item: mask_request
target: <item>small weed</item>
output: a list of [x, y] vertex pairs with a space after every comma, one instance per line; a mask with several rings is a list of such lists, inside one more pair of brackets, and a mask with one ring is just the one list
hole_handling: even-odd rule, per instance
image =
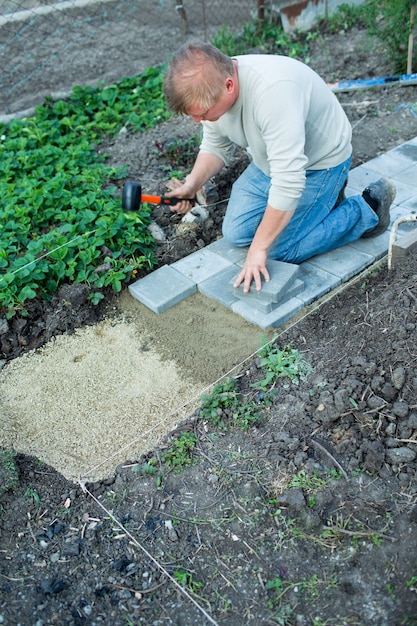
[[370, 541], [377, 546], [381, 546], [386, 537], [385, 533], [389, 525], [391, 517], [387, 514], [387, 521], [385, 527], [380, 530], [370, 529], [366, 524], [350, 515], [345, 516], [343, 513], [337, 513], [335, 516], [331, 516], [327, 522], [329, 527], [323, 530], [321, 534], [322, 539], [333, 544], [338, 542], [344, 537], [349, 537], [353, 544], [357, 546], [360, 540]]
[[162, 461], [169, 467], [171, 467], [178, 471], [187, 466], [191, 465], [192, 461], [192, 451], [194, 448], [197, 440], [194, 434], [189, 433], [185, 433], [175, 440], [173, 444], [162, 456]]
[[316, 501], [313, 495], [310, 495], [307, 503], [310, 508], [314, 507], [316, 503]]
[[243, 400], [239, 393], [236, 380], [230, 377], [214, 386], [210, 394], [202, 394], [201, 399], [200, 416], [204, 419], [208, 420], [213, 426], [219, 426], [227, 431], [227, 426], [226, 419], [231, 419], [233, 424], [239, 427], [243, 430], [247, 430], [251, 424], [257, 422], [259, 418], [258, 407], [255, 402]]
[[275, 385], [278, 377], [285, 377], [290, 379], [294, 384], [298, 384], [300, 380], [305, 380], [308, 375], [313, 371], [311, 365], [300, 355], [298, 351], [287, 346], [281, 350], [270, 342], [268, 342], [262, 335], [261, 339], [263, 346], [259, 353], [260, 357], [260, 366], [264, 371], [264, 378], [253, 384], [253, 387], [258, 388], [264, 391], [270, 391]]
[[181, 167], [189, 169], [193, 164], [197, 155], [201, 139], [200, 135], [184, 136], [181, 135], [176, 138], [160, 142], [159, 141], [155, 142], [155, 147], [159, 156], [168, 159], [169, 163], [169, 169]]
[[293, 614], [293, 610], [291, 606], [287, 604], [281, 604], [278, 609], [274, 613], [274, 623], [278, 624], [278, 626], [287, 626], [291, 623], [289, 620]]
[[413, 575], [406, 583], [407, 586], [410, 590], [411, 591], [417, 592], [417, 575]]
[[157, 458], [152, 458], [148, 460], [148, 461], [134, 467], [133, 470], [136, 473], [140, 475], [148, 476], [153, 475], [157, 472], [157, 468], [156, 466], [157, 462]]
[[292, 518], [286, 517], [281, 509], [277, 509], [274, 514], [274, 518], [275, 524], [277, 528], [277, 532], [279, 539], [278, 548], [280, 551], [286, 542], [291, 542], [294, 537], [294, 532], [296, 524], [296, 519]]
[[309, 474], [306, 471], [302, 470], [292, 478], [288, 486], [289, 487], [297, 487], [307, 491], [316, 491], [326, 486], [327, 482], [326, 478], [322, 477], [316, 472]]
[[391, 598], [395, 598], [395, 590], [393, 588], [391, 583], [387, 583], [386, 585], [386, 589], [388, 593]]
[[293, 591], [299, 594], [305, 595], [310, 599], [316, 598], [319, 594], [320, 588], [324, 587], [328, 589], [337, 585], [337, 582], [335, 578], [323, 580], [319, 579], [315, 574], [309, 579], [305, 579], [298, 582], [292, 582], [282, 579], [279, 575], [265, 584], [266, 589], [272, 592], [272, 596], [267, 605], [272, 609], [275, 607], [280, 605], [281, 600], [288, 592]]
[[191, 573], [187, 571], [183, 570], [177, 570], [173, 572], [174, 579], [183, 587], [187, 589], [193, 593], [199, 592], [204, 586], [202, 582], [195, 581]]
[[220, 614], [227, 614], [230, 610], [232, 606], [232, 601], [228, 598], [224, 598], [221, 594], [216, 591], [215, 590], [215, 594], [217, 598], [218, 602], [218, 607], [217, 609]]
[[36, 490], [34, 490], [30, 485], [26, 490], [24, 494], [24, 498], [29, 501], [32, 501], [35, 505], [39, 507], [41, 504], [41, 499], [39, 495]]
[[238, 403], [237, 385], [236, 380], [230, 377], [214, 386], [211, 393], [201, 395], [201, 401], [200, 416], [210, 422], [214, 426], [222, 425], [222, 418], [223, 412], [227, 409], [233, 410], [237, 409], [239, 402]]
[[12, 450], [2, 450], [0, 453], [0, 475], [1, 479], [0, 484], [0, 494], [7, 491], [14, 489], [18, 483], [19, 477], [18, 471], [15, 463], [15, 459], [16, 453]]
[[313, 397], [317, 395], [321, 389], [325, 388], [326, 387], [328, 383], [326, 381], [322, 381], [324, 382], [317, 383], [309, 392], [310, 397]]
[[128, 497], [128, 490], [125, 488], [122, 489], [117, 491], [111, 490], [107, 491], [106, 494], [107, 498], [114, 504], [120, 504], [125, 503]]

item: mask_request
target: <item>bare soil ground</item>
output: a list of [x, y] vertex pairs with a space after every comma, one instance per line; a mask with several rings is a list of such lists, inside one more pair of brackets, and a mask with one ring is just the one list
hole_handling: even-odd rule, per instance
[[[244, 624], [407, 626], [417, 625], [417, 459], [417, 269], [414, 257], [389, 272], [384, 261], [285, 331], [277, 338], [277, 346], [298, 349], [314, 371], [298, 385], [283, 377], [276, 380], [274, 401], [266, 402], [254, 385], [263, 375], [256, 359], [240, 372], [237, 381], [242, 400], [250, 398], [259, 405], [259, 420], [247, 430], [234, 426], [230, 409], [219, 407], [217, 427], [197, 411], [144, 457], [127, 459], [110, 479], [82, 486], [68, 481], [50, 467], [31, 457], [19, 455], [2, 464], [0, 486], [0, 623], [11, 625], [196, 625], [212, 623], [240, 626]], [[417, 122], [407, 105], [417, 101], [417, 87], [394, 87], [338, 95], [354, 126], [354, 165], [362, 163], [417, 135]], [[327, 81], [392, 73], [382, 46], [357, 29], [346, 35], [325, 35], [315, 41], [307, 60]], [[80, 294], [70, 312], [63, 310], [63, 292], [51, 303], [35, 302], [30, 316], [1, 327], [2, 358], [6, 361], [58, 334], [110, 314], [107, 308], [91, 311]], [[156, 144], [197, 132], [184, 119], [177, 119], [142, 136], [122, 136], [102, 147], [112, 164], [129, 164], [129, 177], [141, 180], [151, 191], [164, 181], [170, 160], [162, 158]], [[219, 204], [208, 224], [181, 234], [173, 218], [156, 208], [154, 218], [168, 239], [159, 246], [161, 264], [190, 253], [218, 236], [224, 205]], [[244, 165], [243, 158], [215, 181], [221, 200], [227, 198], [230, 182]], [[189, 456], [178, 446], [194, 434], [196, 444]], [[192, 462], [177, 472], [174, 460], [186, 457]]]

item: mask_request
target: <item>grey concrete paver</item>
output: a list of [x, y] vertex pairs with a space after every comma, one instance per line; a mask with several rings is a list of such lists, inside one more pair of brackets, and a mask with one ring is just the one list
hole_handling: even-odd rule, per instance
[[[305, 307], [350, 279], [367, 267], [387, 254], [392, 226], [397, 218], [417, 211], [417, 136], [411, 140], [350, 171], [346, 193], [347, 197], [361, 193], [366, 186], [384, 176], [391, 178], [397, 187], [397, 194], [391, 210], [391, 221], [388, 231], [376, 238], [361, 239], [348, 245], [315, 257], [298, 265], [276, 263], [277, 272], [272, 272], [271, 283], [265, 283], [260, 293], [253, 290], [246, 295], [239, 289], [234, 289], [232, 283], [245, 261], [247, 248], [234, 248], [222, 238], [169, 266], [164, 266], [129, 286], [130, 294], [156, 313], [160, 313], [198, 291], [205, 296], [218, 302], [262, 329], [280, 327]], [[416, 231], [416, 222], [405, 222], [398, 227], [397, 239]], [[414, 251], [416, 234], [407, 237]]]
[[416, 194], [403, 203], [403, 209], [409, 212], [417, 212], [417, 194]]
[[129, 291], [133, 297], [141, 302], [151, 310], [156, 313], [161, 313], [197, 291], [196, 283], [169, 266], [165, 265], [159, 268], [150, 274], [139, 280], [129, 286]]
[[[279, 293], [279, 299], [277, 303], [275, 298], [270, 300], [259, 298], [264, 288], [259, 292], [254, 291], [246, 294], [240, 293], [237, 299], [263, 313], [270, 313], [289, 300], [302, 293], [304, 289], [304, 282], [298, 278], [294, 278], [288, 283], [283, 291]], [[301, 275], [298, 271], [297, 276]], [[234, 293], [238, 292], [234, 289]]]
[[298, 276], [299, 269], [298, 265], [272, 260], [268, 260], [266, 265], [270, 279], [268, 283], [262, 278], [262, 286], [260, 291], [257, 291], [253, 282], [248, 293], [244, 293], [243, 288], [243, 283], [236, 288], [232, 287], [235, 279], [240, 272], [240, 266], [236, 274], [231, 280], [229, 284], [234, 296], [238, 299], [256, 298], [262, 301], [277, 303], [282, 301], [286, 297], [286, 292], [292, 283]]
[[241, 300], [234, 302], [231, 307], [232, 311], [239, 314], [245, 319], [263, 329], [270, 327], [277, 328], [284, 324], [301, 310], [304, 308], [304, 302], [296, 296], [272, 311], [271, 313], [265, 314]]
[[407, 168], [400, 172], [395, 175], [395, 182], [401, 182], [407, 184], [412, 184], [414, 180], [417, 185], [417, 163], [412, 166]]
[[237, 300], [229, 286], [230, 280], [235, 276], [239, 267], [233, 264], [200, 283], [199, 282], [198, 289], [201, 294], [216, 301], [229, 308]]
[[404, 203], [415, 195], [416, 189], [412, 184], [404, 183], [393, 177], [392, 178], [396, 186], [396, 196], [394, 201], [396, 205]]
[[242, 267], [245, 261], [247, 253], [248, 247], [244, 247], [238, 248], [229, 244], [224, 238], [220, 238], [207, 246], [206, 249], [216, 253], [225, 258], [231, 262]]
[[372, 257], [374, 262], [377, 261], [386, 255], [389, 243], [389, 230], [379, 236], [374, 238], [360, 239], [349, 244], [350, 247], [362, 253], [364, 253]]
[[318, 255], [309, 259], [309, 263], [314, 266], [327, 271], [341, 278], [342, 281], [345, 282], [360, 272], [372, 263], [373, 259], [372, 255], [356, 250], [349, 245], [346, 245], [328, 252]]
[[341, 278], [327, 271], [314, 266], [307, 261], [305, 261], [300, 266], [300, 276], [304, 283], [304, 290], [297, 297], [304, 302], [304, 306], [307, 306], [316, 300], [320, 298], [340, 285], [342, 282]]
[[205, 248], [202, 249], [187, 256], [178, 261], [174, 262], [171, 267], [193, 281], [197, 284], [203, 281], [229, 266], [233, 264], [223, 257]]

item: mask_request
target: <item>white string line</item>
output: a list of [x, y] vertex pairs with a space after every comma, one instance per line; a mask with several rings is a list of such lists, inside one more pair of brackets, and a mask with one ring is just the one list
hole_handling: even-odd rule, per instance
[[120, 454], [143, 439], [154, 430], [168, 421], [174, 415], [201, 398], [201, 395], [205, 393], [224, 379], [232, 374], [236, 369], [242, 369], [244, 364], [252, 359], [262, 350], [279, 339], [288, 331], [297, 326], [300, 322], [305, 320], [311, 314], [320, 308], [329, 301], [347, 288], [361, 279], [363, 275], [368, 273], [381, 262], [382, 258], [367, 268], [357, 276], [336, 288], [321, 298], [321, 300], [313, 304], [312, 308], [292, 323], [285, 327], [280, 333], [276, 334], [262, 346], [213, 382], [208, 385], [182, 405], [173, 411], [165, 418], [158, 421], [153, 426], [136, 438], [123, 446], [102, 461], [91, 468], [79, 478], [81, 480], [85, 478], [112, 459]]
[[[214, 626], [218, 626], [218, 624], [205, 610], [188, 592], [185, 588], [180, 585], [169, 573], [152, 555], [123, 525], [87, 488], [84, 483], [80, 481], [79, 483], [81, 488], [84, 493], [89, 495], [92, 499], [109, 517], [152, 562], [178, 589], [187, 599], [193, 603], [196, 607]], [[140, 589], [136, 591], [140, 593]]]

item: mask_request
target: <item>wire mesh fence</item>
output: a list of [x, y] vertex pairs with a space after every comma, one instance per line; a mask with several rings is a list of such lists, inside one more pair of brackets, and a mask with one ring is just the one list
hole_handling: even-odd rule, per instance
[[232, 32], [257, 17], [263, 18], [264, 4], [256, 0], [186, 0], [182, 3], [176, 0], [161, 0], [154, 2], [146, 0], [49, 0], [0, 0], [0, 116], [4, 119], [19, 112], [23, 112], [42, 102], [46, 96], [59, 97], [69, 93], [74, 85], [95, 85], [102, 81], [105, 85], [126, 76], [138, 75], [148, 66], [162, 64], [187, 38], [195, 37], [209, 41], [225, 24]]

